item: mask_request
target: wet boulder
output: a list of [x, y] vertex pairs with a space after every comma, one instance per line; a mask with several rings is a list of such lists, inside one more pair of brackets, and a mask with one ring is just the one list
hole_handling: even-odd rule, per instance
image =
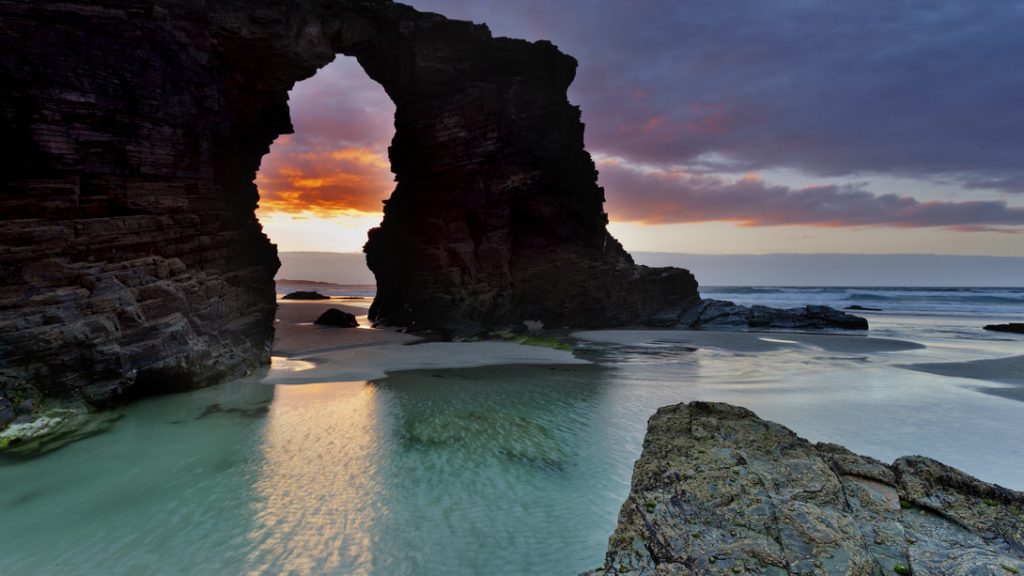
[[348, 328], [354, 328], [359, 326], [358, 322], [353, 314], [341, 310], [336, 308], [331, 308], [321, 314], [313, 323], [317, 325], [337, 327]]
[[759, 305], [749, 307], [722, 300], [704, 299], [696, 306], [680, 316], [677, 326], [681, 328], [696, 329], [762, 329], [819, 330], [827, 329], [860, 330], [868, 330], [868, 322], [864, 318], [843, 312], [827, 306], [817, 305], [783, 309]]

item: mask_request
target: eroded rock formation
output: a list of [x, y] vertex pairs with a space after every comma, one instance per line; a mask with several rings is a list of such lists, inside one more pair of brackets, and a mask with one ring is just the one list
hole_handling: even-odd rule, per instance
[[812, 444], [779, 424], [762, 420], [748, 410], [724, 404], [695, 402], [661, 408], [650, 420], [642, 454], [634, 466], [631, 491], [620, 512], [618, 526], [610, 539], [604, 567], [591, 574], [639, 575], [744, 574], [786, 575], [803, 574], [880, 576], [884, 575], [939, 574], [1008, 575], [1024, 571], [1024, 494], [983, 482], [926, 457], [902, 457], [890, 465], [854, 453], [834, 444]]
[[608, 233], [594, 166], [584, 147], [580, 113], [565, 97], [577, 63], [549, 43], [493, 38], [485, 26], [449, 20], [384, 0], [218, 0], [114, 0], [51, 2], [0, 0], [0, 188], [0, 426], [38, 398], [77, 398], [98, 406], [135, 394], [199, 386], [240, 375], [266, 360], [272, 337], [276, 252], [253, 215], [258, 199], [253, 176], [273, 139], [290, 131], [287, 90], [342, 53], [357, 58], [370, 77], [381, 83], [397, 106], [391, 158], [397, 185], [380, 228], [372, 232], [365, 252], [380, 286], [372, 315], [379, 321], [453, 333], [467, 333], [537, 319], [549, 325], [602, 326], [674, 317], [697, 301], [696, 282], [686, 270], [639, 268]]
[[827, 306], [817, 305], [783, 309], [757, 305], [748, 307], [736, 304], [730, 301], [703, 299], [700, 303], [683, 313], [678, 319], [678, 326], [691, 329], [759, 329], [804, 330], [839, 329], [848, 330], [867, 330], [869, 326], [866, 319]]

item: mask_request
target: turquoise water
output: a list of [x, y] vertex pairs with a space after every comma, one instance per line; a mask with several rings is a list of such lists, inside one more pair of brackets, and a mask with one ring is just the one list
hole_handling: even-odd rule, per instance
[[923, 339], [928, 349], [866, 355], [830, 353], [811, 347], [755, 354], [654, 342], [625, 346], [582, 343], [575, 352], [593, 365], [556, 367], [521, 366], [402, 372], [381, 381], [268, 386], [249, 379], [191, 393], [144, 400], [123, 409], [123, 418], [109, 431], [33, 460], [0, 460], [0, 556], [3, 574], [353, 574], [573, 574], [600, 564], [650, 416], [658, 406], [699, 398], [741, 404], [814, 440], [835, 442], [886, 460], [908, 453], [927, 454], [990, 481], [1024, 490], [1024, 448], [1018, 440], [1024, 425], [1024, 403], [980, 392], [984, 383], [902, 370], [895, 363], [1018, 354], [1024, 338], [964, 340], [957, 325], [896, 317], [877, 322], [879, 334]]

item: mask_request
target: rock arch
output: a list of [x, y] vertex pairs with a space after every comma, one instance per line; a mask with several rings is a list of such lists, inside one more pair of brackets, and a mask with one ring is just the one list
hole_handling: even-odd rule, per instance
[[0, 420], [17, 398], [35, 395], [80, 397], [97, 406], [130, 395], [206, 385], [244, 373], [267, 359], [273, 334], [275, 251], [253, 215], [259, 197], [253, 181], [261, 159], [278, 134], [290, 132], [287, 91], [341, 53], [355, 57], [396, 103], [396, 134], [389, 152], [397, 183], [380, 227], [371, 231], [365, 250], [379, 287], [371, 315], [380, 322], [470, 335], [535, 319], [553, 325], [594, 326], [670, 322], [698, 300], [694, 278], [685, 270], [639, 268], [609, 233], [595, 166], [585, 150], [580, 112], [565, 97], [577, 63], [550, 44], [492, 37], [486, 26], [447, 19], [384, 0], [200, 2], [196, 0], [159, 0], [44, 3], [1, 0], [0, 155], [3, 159], [0, 246]]

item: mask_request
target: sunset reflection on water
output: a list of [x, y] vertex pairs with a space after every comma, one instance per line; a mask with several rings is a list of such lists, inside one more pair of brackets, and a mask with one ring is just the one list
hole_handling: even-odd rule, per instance
[[383, 459], [380, 446], [385, 423], [379, 412], [377, 389], [363, 382], [276, 386], [275, 398], [266, 421], [261, 450], [263, 461], [256, 474], [253, 503], [254, 523], [248, 539], [254, 544], [248, 560], [254, 574], [317, 574], [336, 571], [344, 565], [345, 573], [356, 575], [369, 573], [373, 558], [371, 538], [375, 524], [388, 514], [379, 497], [383, 483], [378, 472]]

